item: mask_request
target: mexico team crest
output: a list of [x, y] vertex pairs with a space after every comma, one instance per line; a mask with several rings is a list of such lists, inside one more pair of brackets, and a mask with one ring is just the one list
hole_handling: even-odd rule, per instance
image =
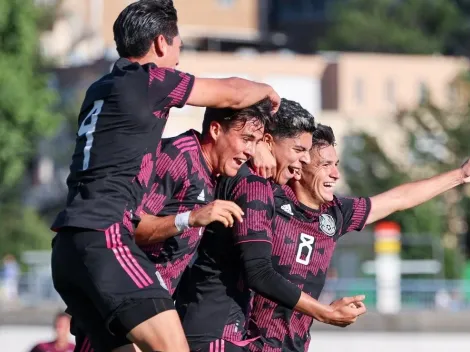
[[336, 232], [336, 225], [334, 220], [332, 216], [328, 214], [322, 214], [319, 219], [319, 226], [322, 232], [329, 236], [333, 236]]

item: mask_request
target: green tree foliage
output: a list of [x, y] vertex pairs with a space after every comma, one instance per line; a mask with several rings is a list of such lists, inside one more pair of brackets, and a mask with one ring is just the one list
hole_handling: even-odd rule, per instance
[[53, 132], [60, 121], [57, 115], [53, 113], [51, 108], [55, 98], [53, 92], [47, 88], [47, 76], [41, 71], [41, 59], [39, 53], [39, 34], [37, 28], [37, 12], [35, 6], [31, 0], [5, 0], [0, 2], [0, 65], [2, 69], [0, 73], [0, 192], [14, 185], [21, 177], [27, 163], [34, 152], [38, 139]]
[[467, 28], [464, 14], [454, 0], [418, 0], [408, 1], [386, 0], [350, 0], [348, 1], [337, 1], [330, 12], [332, 21], [324, 37], [320, 42], [320, 49], [325, 50], [396, 53], [422, 54], [447, 53], [460, 44], [464, 38], [460, 35], [463, 28]]
[[[467, 106], [460, 110], [442, 110], [429, 103], [411, 111], [398, 114], [397, 121], [408, 141], [408, 153], [405, 157], [408, 161], [405, 166], [390, 159], [375, 137], [362, 133], [351, 136], [348, 143], [344, 146], [342, 158], [345, 178], [353, 194], [369, 196], [383, 192], [400, 184], [451, 170], [459, 166], [470, 154], [470, 111]], [[458, 239], [467, 232], [470, 221], [470, 187], [462, 186], [413, 209], [393, 214], [388, 219], [400, 223], [403, 233], [412, 233], [432, 236], [442, 241], [446, 248], [446, 277], [460, 277], [459, 266], [461, 260], [458, 248]], [[410, 248], [402, 254], [406, 258], [424, 258], [429, 256], [423, 248]]]
[[30, 249], [50, 248], [51, 233], [46, 223], [32, 209], [24, 209], [21, 205], [21, 189], [23, 177], [26, 167], [34, 155], [37, 144], [40, 139], [53, 133], [61, 121], [60, 116], [54, 113], [55, 93], [47, 87], [47, 76], [44, 71], [39, 51], [39, 20], [42, 19], [42, 26], [46, 23], [41, 11], [37, 8], [32, 0], [1, 0], [0, 5], [0, 73], [0, 222], [2, 226], [0, 233], [0, 255], [12, 253], [18, 256], [23, 250]]

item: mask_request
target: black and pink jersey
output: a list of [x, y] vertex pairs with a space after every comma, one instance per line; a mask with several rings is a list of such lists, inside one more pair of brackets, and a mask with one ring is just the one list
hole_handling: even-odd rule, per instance
[[[48, 342], [44, 342], [37, 345], [29, 352], [73, 352], [75, 347], [75, 345], [71, 343], [68, 343], [67, 346], [66, 346], [62, 348], [58, 348], [56, 345], [56, 341], [52, 341]], [[88, 352], [88, 349], [84, 349], [84, 352]]]
[[183, 327], [191, 349], [196, 350], [207, 344], [221, 339], [239, 346], [247, 345], [251, 339], [246, 333], [246, 317], [250, 308], [251, 292], [245, 283], [239, 248], [240, 244], [251, 242], [266, 242], [270, 245], [272, 238], [274, 211], [273, 185], [271, 181], [265, 179], [255, 174], [247, 165], [243, 165], [235, 177], [221, 177], [218, 181], [216, 193], [216, 198], [235, 202], [241, 207], [245, 214], [242, 223], [236, 221], [233, 228], [225, 228], [221, 223], [213, 223], [206, 227], [198, 252], [198, 256], [189, 273], [181, 283], [176, 300], [177, 309], [182, 319]]
[[[289, 186], [284, 186], [275, 190], [274, 195], [276, 210], [272, 258], [274, 268], [284, 277], [314, 298], [318, 299], [325, 283], [326, 275], [338, 238], [349, 232], [362, 230], [365, 224], [370, 211], [370, 198], [341, 198], [335, 196], [334, 200], [324, 205], [318, 210], [312, 209], [300, 203]], [[259, 295], [255, 295], [250, 316], [249, 329], [253, 334], [261, 332], [262, 338], [250, 345], [250, 351], [279, 352], [294, 352], [307, 351], [310, 340], [309, 332], [312, 322], [312, 318], [277, 304]]]
[[192, 89], [194, 76], [167, 68], [160, 68], [151, 63], [143, 65], [121, 58], [115, 64], [111, 72], [92, 84], [88, 89], [79, 114], [75, 149], [67, 181], [68, 193], [65, 209], [57, 216], [52, 228], [57, 231], [64, 227], [74, 227], [98, 230], [109, 230], [113, 227], [124, 225], [132, 234], [133, 230], [132, 221], [142, 201], [143, 196], [149, 192], [153, 183], [159, 143], [171, 108], [184, 106]]
[[[207, 165], [202, 153], [200, 143], [200, 134], [193, 129], [176, 137], [162, 140], [161, 150], [156, 165], [156, 177], [150, 193], [144, 196], [142, 212], [153, 215], [160, 216], [174, 215], [188, 211], [194, 210], [213, 201], [216, 181]], [[141, 247], [151, 261], [155, 263], [158, 274], [163, 281], [170, 294], [174, 293], [183, 272], [193, 257], [205, 228], [199, 227], [185, 230], [180, 234], [168, 239], [163, 242]]]

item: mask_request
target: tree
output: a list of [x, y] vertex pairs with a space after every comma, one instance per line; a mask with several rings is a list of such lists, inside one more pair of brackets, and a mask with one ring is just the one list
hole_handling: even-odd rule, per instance
[[374, 52], [419, 54], [448, 53], [454, 49], [448, 45], [460, 46], [459, 40], [465, 39], [461, 36], [462, 28], [469, 28], [465, 24], [466, 19], [463, 15], [460, 7], [452, 0], [415, 0], [411, 1], [393, 0], [351, 0], [347, 1], [337, 1], [330, 12], [331, 23], [326, 32], [326, 37], [320, 40], [319, 48], [324, 50]]
[[[470, 118], [470, 105], [451, 110], [441, 109], [429, 102], [411, 111], [404, 111], [398, 114], [396, 120], [408, 142], [408, 163], [404, 166], [390, 159], [382, 148], [375, 137], [362, 133], [349, 137], [349, 143], [343, 148], [343, 168], [346, 180], [353, 194], [370, 196], [384, 191], [405, 182], [438, 174], [458, 167], [470, 154], [470, 126], [468, 122]], [[400, 224], [404, 233], [414, 233], [433, 236], [441, 240], [446, 248], [446, 277], [459, 277], [461, 273], [458, 267], [462, 260], [461, 253], [458, 248], [458, 239], [467, 233], [470, 222], [470, 187], [465, 185], [463, 189], [454, 189], [435, 199], [413, 209], [391, 215], [389, 219], [396, 221]], [[409, 249], [403, 256], [413, 257], [413, 251], [420, 251], [419, 256], [424, 255], [419, 249]]]
[[2, 223], [1, 252], [8, 250], [16, 253], [21, 249], [48, 248], [51, 236], [43, 222], [32, 210], [24, 209], [19, 205], [21, 195], [18, 191], [26, 167], [35, 153], [35, 147], [40, 139], [53, 133], [62, 119], [54, 111], [55, 94], [47, 86], [47, 76], [44, 72], [39, 51], [39, 38], [38, 23], [40, 12], [35, 6], [32, 0], [2, 0], [0, 4], [0, 69], [0, 202], [2, 206], [0, 213], [0, 223]]
[[60, 121], [59, 117], [53, 113], [54, 93], [47, 88], [47, 76], [41, 71], [41, 60], [38, 47], [39, 39], [36, 22], [36, 8], [31, 0], [7, 0], [0, 3], [0, 64], [3, 68], [0, 73], [0, 184], [2, 189], [13, 186], [21, 176], [27, 163], [34, 152], [38, 139], [53, 132]]

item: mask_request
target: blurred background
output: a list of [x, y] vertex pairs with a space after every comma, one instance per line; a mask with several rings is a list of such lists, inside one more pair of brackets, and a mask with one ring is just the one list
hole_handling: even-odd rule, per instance
[[[340, 153], [342, 177], [339, 192], [343, 195], [371, 196], [404, 182], [433, 175], [459, 166], [470, 153], [470, 0], [174, 0], [184, 45], [179, 68], [201, 77], [220, 77], [237, 76], [269, 83], [284, 97], [298, 101], [321, 122], [334, 128]], [[27, 351], [40, 340], [53, 339], [53, 316], [63, 307], [50, 279], [50, 223], [65, 202], [65, 184], [77, 126], [77, 113], [86, 89], [92, 82], [108, 72], [117, 58], [111, 27], [119, 12], [132, 0], [0, 0], [0, 260], [0, 340], [1, 350], [13, 352]], [[326, 302], [340, 296], [366, 293], [369, 313], [353, 326], [344, 331], [314, 323], [311, 350], [346, 349], [357, 351], [425, 348], [430, 352], [453, 348], [454, 352], [468, 350], [470, 311], [470, 186], [457, 188], [415, 209], [391, 216], [387, 222], [344, 237], [335, 253], [322, 299]], [[173, 110], [164, 136], [173, 136], [191, 128], [200, 129], [204, 110], [192, 107]]]

